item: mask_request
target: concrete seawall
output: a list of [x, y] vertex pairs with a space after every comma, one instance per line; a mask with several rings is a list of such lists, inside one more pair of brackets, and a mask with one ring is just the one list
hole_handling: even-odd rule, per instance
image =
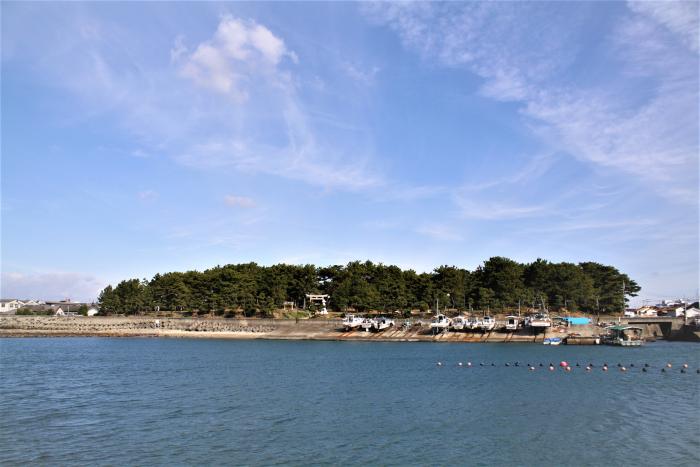
[[[183, 319], [142, 317], [64, 317], [23, 316], [1, 316], [0, 321], [0, 337], [104, 336], [113, 337], [185, 337], [251, 339], [383, 341], [475, 342], [522, 342], [541, 343], [545, 337], [565, 337], [571, 329], [554, 328], [535, 336], [528, 330], [522, 330], [515, 333], [498, 331], [486, 332], [449, 332], [433, 335], [428, 326], [415, 326], [409, 329], [394, 327], [378, 333], [359, 331], [344, 332], [341, 320], [299, 320], [247, 319]], [[597, 335], [601, 329], [594, 326], [577, 326], [575, 331], [585, 337]]]

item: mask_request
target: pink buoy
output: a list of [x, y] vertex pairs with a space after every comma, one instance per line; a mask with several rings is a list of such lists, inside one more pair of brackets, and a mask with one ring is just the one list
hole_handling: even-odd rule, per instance
[[560, 366], [563, 367], [568, 367], [568, 363], [566, 361], [562, 361], [561, 363], [560, 361]]

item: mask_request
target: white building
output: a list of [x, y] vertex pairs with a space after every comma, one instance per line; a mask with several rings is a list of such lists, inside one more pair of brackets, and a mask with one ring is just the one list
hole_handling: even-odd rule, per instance
[[99, 310], [95, 307], [90, 307], [87, 311], [87, 316], [90, 317], [97, 315], [99, 312]]
[[16, 299], [0, 299], [0, 313], [6, 313], [13, 314], [20, 308], [25, 304], [21, 301]]

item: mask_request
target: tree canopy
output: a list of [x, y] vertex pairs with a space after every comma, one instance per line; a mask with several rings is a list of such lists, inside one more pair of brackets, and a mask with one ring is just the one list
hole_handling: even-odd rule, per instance
[[[268, 315], [286, 301], [294, 301], [298, 306], [305, 302], [306, 293], [324, 293], [330, 295], [329, 308], [338, 311], [352, 309], [360, 312], [426, 310], [438, 300], [442, 306], [458, 310], [481, 309], [504, 310], [518, 306], [609, 313], [623, 311], [628, 296], [636, 296], [640, 288], [634, 281], [614, 267], [592, 262], [578, 263], [554, 263], [541, 259], [525, 264], [503, 257], [492, 257], [472, 271], [454, 266], [442, 265], [427, 274], [379, 263], [354, 261], [344, 265], [325, 266], [278, 264], [264, 267], [254, 263], [219, 266], [202, 271], [172, 272], [156, 275], [151, 279], [131, 279], [122, 281], [114, 287], [108, 286], [100, 293], [99, 304], [102, 312], [130, 314], [157, 310], [211, 312], [218, 314], [240, 312], [250, 316], [255, 314]], [[623, 301], [623, 283], [626, 297]]]

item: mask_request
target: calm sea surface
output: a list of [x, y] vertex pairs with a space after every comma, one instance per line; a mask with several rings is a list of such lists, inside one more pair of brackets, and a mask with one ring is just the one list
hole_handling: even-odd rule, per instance
[[[473, 465], [700, 465], [700, 345], [685, 343], [654, 343], [638, 350], [599, 346], [547, 346], [527, 344], [470, 344], [306, 342], [163, 339], [55, 338], [47, 339], [0, 339], [0, 465], [294, 464]], [[569, 373], [548, 371], [546, 365], [564, 360], [582, 365]], [[661, 366], [670, 360], [674, 368], [661, 374]], [[630, 367], [626, 374], [617, 370], [618, 362]], [[593, 361], [594, 371], [586, 373], [582, 366]], [[690, 364], [687, 374], [679, 373], [683, 362]], [[525, 363], [537, 364], [537, 371], [528, 372]], [[606, 361], [611, 369], [605, 374], [599, 366]], [[651, 364], [648, 373], [641, 372], [643, 363]]]

